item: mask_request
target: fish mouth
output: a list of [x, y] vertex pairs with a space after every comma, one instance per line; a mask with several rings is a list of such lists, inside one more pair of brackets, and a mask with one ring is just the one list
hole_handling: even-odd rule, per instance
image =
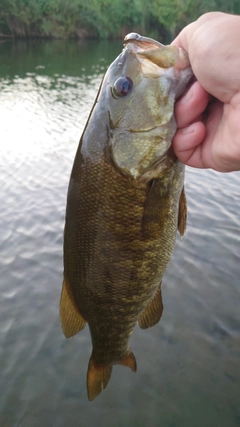
[[124, 46], [125, 46], [130, 43], [134, 43], [135, 45], [140, 47], [140, 48], [145, 50], [148, 49], [152, 49], [153, 47], [158, 48], [162, 48], [165, 46], [164, 45], [157, 41], [148, 37], [142, 36], [137, 33], [132, 32], [125, 36], [124, 41]]
[[174, 69], [180, 71], [190, 67], [189, 59], [187, 53], [176, 45], [164, 45], [157, 41], [148, 37], [142, 36], [137, 33], [131, 33], [126, 35], [124, 39], [124, 45], [125, 49], [130, 49], [130, 52], [134, 54], [137, 58], [141, 64], [143, 73], [152, 75], [152, 77], [156, 77], [162, 74], [164, 69], [168, 69], [174, 67]]

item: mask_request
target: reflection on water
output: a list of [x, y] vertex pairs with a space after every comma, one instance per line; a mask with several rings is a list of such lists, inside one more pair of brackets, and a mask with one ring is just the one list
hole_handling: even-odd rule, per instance
[[183, 240], [179, 239], [167, 273], [164, 278], [163, 294], [165, 310], [160, 324], [146, 331], [136, 327], [132, 336], [131, 345], [138, 362], [138, 371], [135, 375], [128, 369], [118, 366], [114, 367], [112, 378], [106, 390], [92, 404], [87, 401], [85, 382], [87, 366], [91, 348], [89, 332], [87, 328], [74, 338], [66, 341], [59, 326], [58, 307], [62, 277], [62, 235], [67, 187], [70, 171], [80, 135], [92, 105], [105, 68], [121, 49], [120, 43], [77, 43], [59, 42], [4, 43], [0, 44], [0, 178], [1, 182], [0, 249], [0, 367], [0, 425], [6, 427], [19, 426], [30, 427], [101, 426], [133, 426], [196, 427], [200, 426], [237, 427], [240, 423], [239, 395], [240, 391], [240, 286], [239, 280], [240, 262], [240, 200], [239, 187], [240, 173], [224, 174], [208, 171], [188, 169], [186, 175], [186, 187], [189, 210], [187, 233]]

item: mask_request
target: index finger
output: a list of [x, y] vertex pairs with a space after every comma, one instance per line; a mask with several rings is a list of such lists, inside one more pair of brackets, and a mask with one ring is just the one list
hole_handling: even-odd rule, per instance
[[200, 82], [196, 81], [192, 85], [179, 100], [175, 103], [175, 115], [177, 123], [178, 128], [182, 128], [187, 126], [193, 122], [198, 120], [200, 115], [203, 113], [207, 106], [209, 101], [209, 95], [199, 83]]

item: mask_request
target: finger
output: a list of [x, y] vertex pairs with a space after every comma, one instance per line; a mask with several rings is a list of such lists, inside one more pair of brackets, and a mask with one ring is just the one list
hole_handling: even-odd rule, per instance
[[201, 122], [196, 122], [185, 128], [178, 130], [175, 135], [172, 143], [175, 153], [181, 162], [185, 163], [185, 164], [193, 167], [204, 168], [205, 166], [202, 159], [201, 154], [201, 144], [204, 139], [206, 130], [204, 124], [200, 121]]
[[203, 113], [207, 106], [210, 98], [210, 96], [203, 88], [197, 80], [193, 84], [181, 98], [176, 102], [175, 107], [175, 116], [177, 124], [178, 129], [183, 128], [191, 124], [192, 122], [197, 121], [198, 117]]
[[179, 46], [179, 47], [183, 49], [187, 52], [189, 51], [189, 44], [188, 39], [190, 35], [192, 35], [194, 28], [194, 23], [190, 23], [189, 25], [184, 28], [172, 42], [171, 44], [175, 44]]

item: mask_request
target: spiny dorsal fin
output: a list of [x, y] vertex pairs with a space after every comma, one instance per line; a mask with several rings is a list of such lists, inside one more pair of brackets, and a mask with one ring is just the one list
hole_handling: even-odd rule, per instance
[[60, 319], [62, 328], [65, 336], [68, 338], [76, 334], [83, 329], [86, 324], [85, 320], [82, 316], [77, 309], [70, 296], [68, 292], [65, 280], [63, 282], [60, 303]]
[[139, 326], [143, 329], [149, 328], [149, 327], [153, 326], [159, 322], [161, 318], [163, 310], [162, 296], [161, 293], [161, 284], [160, 284], [152, 299], [150, 301], [147, 306], [141, 314], [138, 320]]
[[186, 230], [187, 211], [187, 204], [185, 192], [184, 187], [183, 188], [180, 196], [179, 203], [178, 224], [178, 230], [181, 236], [183, 236]]
[[104, 389], [105, 389], [111, 376], [112, 370], [112, 364], [102, 365], [98, 365], [94, 363], [91, 356], [88, 367], [87, 378], [87, 385], [88, 397], [90, 401], [94, 400], [102, 391]]

